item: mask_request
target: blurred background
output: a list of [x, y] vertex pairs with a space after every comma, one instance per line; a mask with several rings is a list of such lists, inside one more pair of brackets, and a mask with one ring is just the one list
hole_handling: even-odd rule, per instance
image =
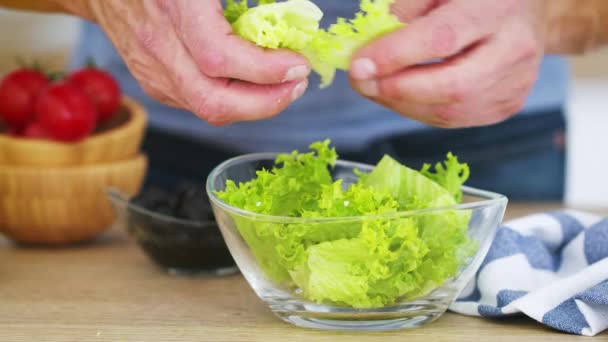
[[[570, 128], [567, 138], [568, 154], [567, 185], [566, 202], [571, 205], [585, 207], [593, 207], [608, 206], [608, 182], [604, 173], [608, 168], [608, 135], [606, 131], [608, 127], [608, 48], [590, 55], [571, 59], [573, 76], [568, 102], [568, 116]], [[42, 65], [53, 70], [59, 70], [65, 67], [78, 33], [78, 21], [67, 16], [27, 14], [0, 10], [0, 45], [2, 49], [0, 55], [0, 75], [16, 66], [17, 55], [40, 61]]]

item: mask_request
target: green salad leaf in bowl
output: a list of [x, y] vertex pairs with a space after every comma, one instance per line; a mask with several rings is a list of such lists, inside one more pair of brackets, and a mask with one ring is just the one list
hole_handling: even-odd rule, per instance
[[[275, 312], [294, 311], [286, 308], [294, 304], [309, 317], [311, 311], [335, 321], [337, 312], [341, 313], [339, 321], [361, 318], [385, 321], [389, 307], [404, 315], [404, 305], [434, 293], [444, 293], [439, 305], [432, 303], [442, 313], [464, 283], [461, 276], [479, 266], [480, 255], [487, 252], [488, 240], [502, 216], [506, 199], [499, 195], [494, 195], [479, 208], [460, 203], [463, 197], [463, 184], [469, 176], [469, 168], [449, 152], [444, 163], [425, 165], [419, 171], [406, 167], [387, 155], [374, 167], [337, 160], [337, 154], [327, 141], [312, 143], [310, 152], [285, 154], [243, 156], [226, 162], [218, 167], [210, 176], [207, 189], [222, 231], [239, 267], [259, 295], [270, 304]], [[286, 318], [296, 324], [310, 326], [294, 319]], [[293, 312], [279, 316], [293, 317]]]

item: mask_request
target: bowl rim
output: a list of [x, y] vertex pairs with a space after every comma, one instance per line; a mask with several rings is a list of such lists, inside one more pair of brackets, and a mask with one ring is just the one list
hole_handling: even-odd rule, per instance
[[16, 165], [0, 164], [0, 175], [17, 173], [25, 174], [27, 173], [37, 175], [35, 174], [43, 173], [56, 175], [57, 174], [65, 174], [76, 173], [84, 171], [88, 171], [93, 172], [99, 169], [122, 166], [140, 162], [148, 163], [148, 156], [143, 152], [139, 152], [124, 159], [86, 164], [79, 164], [63, 166], [51, 166], [29, 165]]
[[201, 221], [189, 220], [167, 215], [161, 213], [155, 212], [135, 203], [121, 192], [118, 188], [112, 187], [107, 187], [105, 192], [111, 202], [115, 201], [138, 213], [169, 224], [176, 224], [180, 226], [180, 228], [192, 229], [201, 230], [199, 229], [217, 228], [218, 224], [216, 220]]
[[[215, 194], [215, 190], [213, 186], [214, 180], [226, 169], [237, 164], [259, 160], [269, 160], [274, 161], [277, 155], [285, 153], [275, 152], [266, 152], [262, 153], [250, 153], [231, 158], [223, 162], [214, 168], [208, 176], [206, 183], [206, 191], [212, 203], [223, 210], [241, 217], [267, 222], [280, 223], [308, 223], [349, 222], [355, 221], [379, 219], [391, 219], [400, 218], [423, 214], [453, 210], [469, 210], [496, 205], [506, 205], [509, 199], [504, 195], [489, 191], [466, 186], [462, 186], [463, 194], [470, 195], [475, 197], [482, 198], [482, 200], [446, 206], [441, 206], [429, 208], [409, 210], [405, 210], [382, 214], [339, 217], [299, 217], [285, 216], [262, 214], [235, 207], [223, 201]], [[339, 159], [336, 161], [336, 165], [346, 166], [368, 172], [372, 170], [376, 166], [368, 164]]]

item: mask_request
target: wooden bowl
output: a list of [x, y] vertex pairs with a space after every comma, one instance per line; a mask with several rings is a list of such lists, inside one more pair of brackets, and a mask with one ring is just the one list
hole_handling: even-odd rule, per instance
[[0, 168], [6, 165], [41, 166], [52, 167], [102, 163], [125, 159], [137, 155], [143, 139], [146, 123], [146, 113], [144, 108], [134, 100], [124, 96], [122, 108], [113, 119], [97, 128], [94, 134], [77, 143], [64, 143], [41, 140], [27, 139], [10, 136], [1, 132], [7, 129], [0, 126]]
[[90, 240], [111, 226], [115, 219], [115, 214], [109, 203], [105, 192], [108, 187], [114, 187], [131, 196], [139, 192], [144, 179], [148, 161], [144, 155], [137, 155], [132, 158], [110, 163], [65, 167], [47, 168], [20, 166], [0, 166], [0, 231], [15, 241], [31, 244], [66, 244]]

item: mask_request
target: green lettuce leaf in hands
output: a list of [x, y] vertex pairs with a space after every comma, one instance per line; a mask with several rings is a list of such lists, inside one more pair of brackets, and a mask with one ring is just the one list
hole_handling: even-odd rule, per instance
[[284, 48], [299, 52], [305, 49], [310, 43], [319, 30], [319, 22], [323, 16], [322, 11], [313, 3], [307, 0], [289, 0], [289, 1], [278, 3], [270, 3], [252, 8], [241, 15], [233, 24], [234, 32], [243, 38], [253, 42], [262, 47], [273, 49]]
[[249, 8], [247, 1], [233, 0], [226, 0], [226, 5], [224, 8], [224, 16], [227, 20], [231, 24], [235, 22], [238, 18], [246, 12]]
[[319, 28], [319, 23], [323, 16], [322, 12], [311, 0], [289, 0], [282, 2], [271, 0], [260, 1], [257, 7], [249, 8], [246, 0], [228, 0], [224, 15], [233, 26], [234, 32], [240, 36], [260, 46], [273, 49], [286, 48], [301, 54], [308, 58], [314, 71], [321, 76], [321, 87], [330, 86], [337, 70], [348, 70], [353, 53], [365, 44], [382, 35], [398, 29], [404, 25], [390, 11], [390, 7], [394, 0], [361, 0], [360, 10], [351, 21], [341, 18], [327, 30]]

